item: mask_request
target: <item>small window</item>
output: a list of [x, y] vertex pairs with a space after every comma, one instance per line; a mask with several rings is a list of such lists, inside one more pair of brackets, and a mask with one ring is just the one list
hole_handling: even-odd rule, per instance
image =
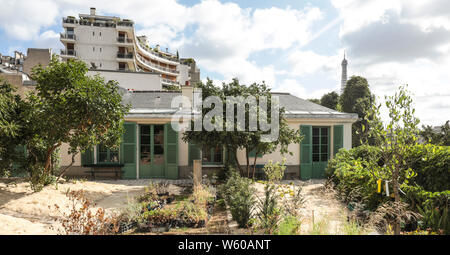
[[93, 52], [95, 52], [95, 47], [93, 47]]
[[93, 36], [95, 36], [95, 32], [93, 30]]
[[100, 38], [102, 34], [101, 33], [100, 31], [99, 34]]
[[104, 146], [104, 145], [101, 144], [97, 146], [98, 163], [118, 163], [119, 161], [119, 151], [117, 150], [109, 149]]
[[100, 52], [102, 52], [102, 48], [100, 48]]
[[213, 148], [209, 148], [211, 147], [204, 146], [202, 152], [202, 164], [207, 165], [222, 165], [223, 163], [223, 148], [220, 146]]

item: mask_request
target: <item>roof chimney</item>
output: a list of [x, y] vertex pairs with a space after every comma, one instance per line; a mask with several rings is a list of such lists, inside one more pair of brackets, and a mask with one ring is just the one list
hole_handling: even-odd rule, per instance
[[96, 8], [95, 7], [91, 7], [90, 10], [90, 15], [96, 15]]

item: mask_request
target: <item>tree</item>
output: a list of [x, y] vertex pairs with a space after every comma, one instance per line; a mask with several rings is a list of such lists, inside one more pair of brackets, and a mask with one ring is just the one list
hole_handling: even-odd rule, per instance
[[335, 92], [334, 91], [323, 95], [321, 99], [320, 100], [320, 104], [325, 107], [336, 110], [339, 103], [339, 95]]
[[[385, 127], [381, 121], [378, 121], [380, 114], [380, 109], [381, 105], [375, 106], [368, 110], [365, 119], [369, 125], [365, 128], [369, 130], [369, 136], [376, 138], [376, 146], [380, 148], [380, 152], [385, 165], [381, 167], [368, 167], [368, 169], [373, 169], [372, 173], [376, 179], [388, 181], [392, 184], [394, 196], [394, 200], [397, 205], [400, 205], [400, 199], [399, 190], [402, 182], [406, 184], [411, 177], [415, 174], [411, 168], [405, 169], [405, 160], [404, 156], [408, 153], [417, 142], [419, 132], [418, 128], [419, 120], [414, 116], [415, 110], [412, 106], [413, 102], [410, 95], [405, 86], [400, 86], [399, 91], [392, 96], [385, 96], [386, 101], [385, 104], [389, 112], [390, 119]], [[400, 212], [397, 212], [396, 222], [394, 228], [395, 234], [400, 234]], [[401, 208], [401, 206], [396, 207]]]
[[[122, 104], [122, 97], [119, 93], [117, 82], [105, 82], [103, 78], [98, 75], [92, 77], [87, 75], [88, 69], [85, 63], [77, 60], [60, 63], [54, 55], [47, 68], [38, 66], [33, 69], [31, 78], [37, 82], [36, 93], [31, 93], [26, 96], [30, 106], [25, 113], [28, 131], [34, 136], [26, 142], [31, 159], [35, 164], [32, 169], [38, 169], [37, 174], [47, 176], [54, 170], [55, 153], [63, 143], [67, 143], [69, 147], [69, 152], [72, 156], [72, 166], [76, 154], [102, 142], [107, 147], [113, 148], [118, 146], [123, 129], [122, 124], [129, 107]], [[34, 149], [41, 151], [43, 160], [35, 153]], [[60, 172], [61, 177], [67, 168]]]
[[427, 126], [423, 125], [420, 134], [425, 140], [428, 143], [444, 146], [450, 146], [450, 120], [447, 120], [446, 123], [436, 129], [431, 126]]
[[19, 95], [14, 94], [15, 90], [7, 81], [0, 80], [0, 176], [7, 175], [12, 169], [13, 163], [23, 160], [22, 155], [17, 150], [17, 146], [23, 144], [24, 135], [21, 131], [24, 125], [23, 119], [21, 117], [21, 109], [23, 109], [25, 102], [21, 99]]
[[361, 145], [361, 140], [366, 140], [370, 144], [372, 144], [374, 138], [368, 140], [366, 130], [362, 131], [362, 126], [367, 126], [368, 123], [364, 119], [366, 113], [371, 107], [375, 102], [375, 97], [371, 94], [367, 80], [363, 77], [359, 76], [352, 76], [348, 81], [342, 94], [339, 99], [340, 107], [343, 112], [354, 113], [358, 113], [359, 120], [355, 122], [352, 126], [352, 146], [355, 147]]
[[321, 104], [321, 103], [320, 99], [306, 99], [309, 101], [317, 104]]
[[[260, 84], [254, 83], [249, 86], [241, 85], [237, 79], [233, 79], [232, 83], [226, 84], [224, 83], [221, 88], [214, 86], [209, 78], [206, 84], [198, 83], [197, 87], [202, 89], [202, 98], [204, 100], [210, 96], [216, 96], [221, 99], [223, 106], [223, 121], [218, 125], [222, 125], [223, 131], [213, 130], [208, 132], [203, 126], [201, 131], [188, 131], [184, 132], [183, 140], [203, 146], [203, 145], [216, 147], [219, 144], [225, 145], [228, 155], [232, 155], [236, 164], [242, 175], [245, 175], [243, 170], [235, 152], [239, 149], [245, 149], [246, 153], [246, 167], [247, 177], [250, 177], [250, 167], [249, 152], [254, 151], [255, 155], [262, 154], [267, 154], [279, 149], [282, 154], [288, 153], [293, 154], [287, 150], [289, 144], [294, 143], [300, 143], [302, 137], [298, 130], [294, 130], [289, 127], [284, 116], [284, 108], [280, 109], [279, 118], [279, 136], [276, 141], [268, 142], [262, 142], [262, 136], [267, 132], [259, 131], [249, 131], [249, 116], [266, 116], [269, 124], [271, 121], [270, 111], [272, 104], [270, 90], [264, 83]], [[226, 97], [236, 97], [241, 96], [246, 99], [250, 96], [254, 96], [258, 102], [262, 96], [268, 97], [267, 103], [268, 107], [267, 111], [253, 107], [245, 106], [245, 117], [246, 122], [243, 125], [246, 131], [226, 131], [226, 110], [227, 106]], [[237, 109], [234, 105], [235, 112], [233, 121], [235, 129], [239, 124], [237, 117]], [[212, 109], [204, 107], [202, 111], [202, 118]], [[255, 174], [256, 156], [253, 163], [253, 178]]]

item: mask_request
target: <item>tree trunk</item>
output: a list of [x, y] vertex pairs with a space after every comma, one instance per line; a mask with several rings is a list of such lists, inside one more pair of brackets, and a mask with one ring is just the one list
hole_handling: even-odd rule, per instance
[[254, 159], [253, 166], [253, 174], [252, 179], [255, 179], [255, 171], [256, 167], [257, 155], [258, 155], [257, 153]]
[[246, 166], [247, 174], [247, 178], [251, 177], [250, 176], [250, 171], [249, 156], [248, 150], [246, 147], [246, 161], [247, 165]]
[[61, 171], [56, 181], [57, 183], [59, 180], [65, 173], [74, 163], [75, 159], [75, 156], [79, 153], [76, 153], [72, 155], [72, 160], [70, 165], [65, 168], [65, 169]]
[[[394, 195], [394, 199], [395, 203], [396, 203], [400, 202], [399, 191], [398, 178], [399, 174], [399, 170], [397, 166], [394, 167], [393, 177], [392, 184], [393, 182]], [[400, 235], [400, 227], [401, 229], [400, 222], [400, 215], [397, 215], [401, 212], [398, 212], [395, 219], [394, 234], [396, 235]]]
[[241, 166], [238, 160], [237, 155], [237, 150], [235, 150], [234, 156], [236, 164], [241, 175], [241, 176], [243, 175], [243, 171]]

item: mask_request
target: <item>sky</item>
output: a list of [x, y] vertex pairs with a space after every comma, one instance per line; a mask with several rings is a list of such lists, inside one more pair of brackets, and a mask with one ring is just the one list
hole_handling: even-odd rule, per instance
[[192, 57], [197, 61], [203, 81], [208, 77], [216, 83], [227, 82], [236, 77], [244, 84], [263, 81], [275, 91], [285, 91], [305, 99], [320, 98], [323, 94], [340, 89], [341, 62], [345, 51], [348, 61], [348, 76], [359, 75], [368, 79], [371, 91], [378, 97], [378, 102], [383, 102], [385, 95], [392, 96], [400, 85], [407, 84], [415, 101], [416, 115], [424, 125], [440, 125], [450, 118], [450, 1], [446, 0], [293, 0], [247, 0], [243, 1], [195, 0], [132, 0], [122, 1], [100, 0], [41, 0], [37, 1], [19, 0], [0, 0], [0, 53], [10, 55], [16, 50], [26, 53], [26, 48], [51, 48], [58, 53], [63, 46], [59, 39], [59, 33], [63, 31], [62, 17], [89, 13], [89, 7], [95, 7], [99, 15], [113, 15], [134, 20], [137, 35], [147, 35], [152, 46], [160, 44], [162, 49], [168, 48], [172, 53], [178, 50], [181, 57]]

